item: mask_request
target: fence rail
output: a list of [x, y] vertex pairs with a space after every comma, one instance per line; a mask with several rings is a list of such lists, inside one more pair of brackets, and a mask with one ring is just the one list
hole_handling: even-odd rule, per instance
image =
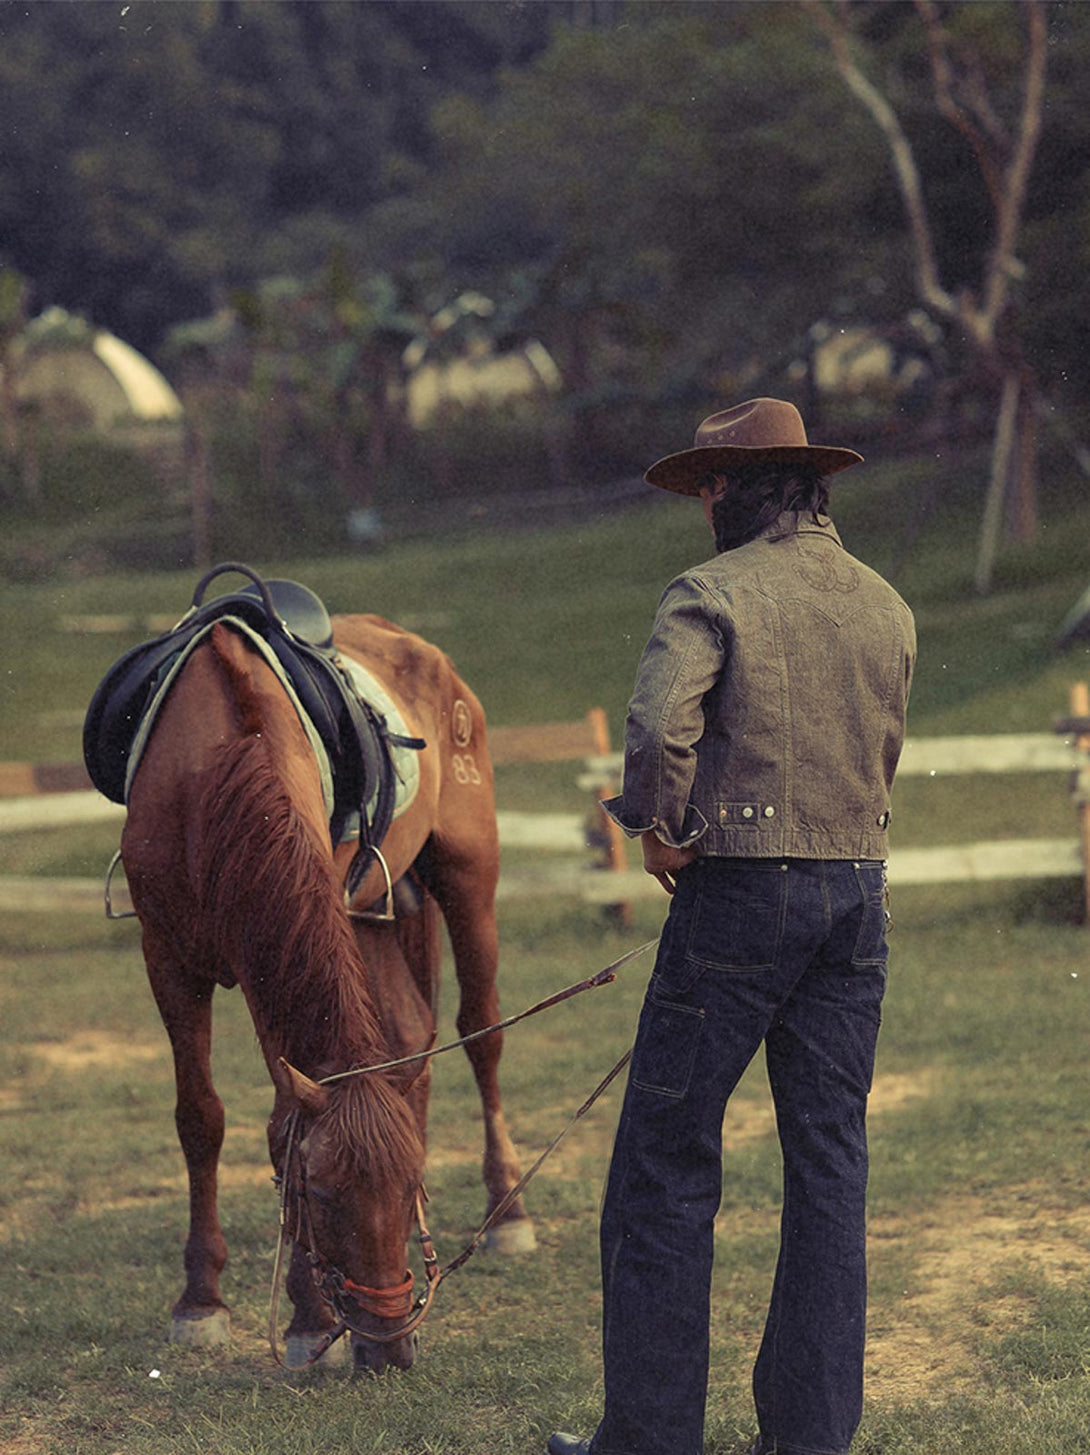
[[[1000, 840], [891, 850], [889, 880], [898, 885], [1083, 877], [1090, 921], [1090, 735], [1079, 731], [1088, 714], [1087, 687], [1080, 683], [1071, 690], [1071, 717], [1052, 733], [971, 735], [908, 739], [898, 772], [906, 777], [1063, 771], [1071, 776], [1080, 829], [1069, 838]], [[578, 722], [491, 729], [490, 742], [497, 763], [581, 762], [576, 784], [593, 795], [590, 814], [501, 811], [497, 813], [501, 849], [550, 852], [575, 856], [596, 848], [600, 861], [533, 864], [517, 861], [504, 865], [499, 888], [500, 899], [556, 895], [616, 907], [663, 893], [656, 880], [629, 865], [619, 833], [597, 804], [619, 778], [623, 755], [610, 751], [605, 712], [595, 708]], [[125, 808], [77, 785], [88, 783], [82, 765], [0, 764], [0, 834], [123, 819]], [[0, 879], [0, 910], [101, 902], [102, 887], [97, 881]], [[120, 883], [117, 888], [119, 906], [125, 894]]]
[[[898, 768], [898, 776], [946, 776], [956, 774], [1075, 770], [1081, 765], [1077, 747], [1054, 733], [1028, 733], [1024, 734], [993, 734], [926, 737], [906, 740]], [[619, 775], [623, 766], [623, 754], [613, 753], [588, 759], [577, 781], [581, 787], [591, 787], [599, 775]]]

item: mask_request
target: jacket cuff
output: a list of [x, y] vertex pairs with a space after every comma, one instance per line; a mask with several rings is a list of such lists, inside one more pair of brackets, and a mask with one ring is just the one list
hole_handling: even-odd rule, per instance
[[701, 811], [691, 802], [686, 806], [680, 836], [675, 838], [660, 820], [653, 818], [649, 821], [640, 821], [644, 816], [635, 814], [625, 806], [623, 795], [601, 801], [601, 807], [613, 821], [617, 823], [628, 836], [635, 838], [650, 830], [664, 843], [672, 847], [682, 849], [689, 847], [705, 834], [708, 828], [708, 823]]

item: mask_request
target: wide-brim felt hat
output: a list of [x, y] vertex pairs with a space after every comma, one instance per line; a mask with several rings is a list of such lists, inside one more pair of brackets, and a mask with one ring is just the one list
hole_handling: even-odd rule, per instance
[[747, 462], [763, 461], [802, 462], [814, 465], [825, 477], [862, 462], [863, 457], [852, 449], [809, 444], [801, 414], [791, 402], [768, 398], [758, 398], [708, 416], [697, 428], [693, 448], [664, 457], [646, 470], [645, 481], [668, 491], [695, 496], [699, 494], [698, 481], [708, 473]]

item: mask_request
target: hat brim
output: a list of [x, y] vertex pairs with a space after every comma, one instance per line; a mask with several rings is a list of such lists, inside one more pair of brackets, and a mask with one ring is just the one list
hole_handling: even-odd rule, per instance
[[760, 461], [812, 464], [825, 476], [840, 472], [863, 461], [863, 457], [853, 450], [836, 447], [802, 445], [755, 447], [733, 446], [707, 446], [692, 448], [660, 459], [647, 470], [644, 477], [646, 482], [664, 490], [691, 496], [699, 496], [698, 481], [706, 474], [721, 467]]

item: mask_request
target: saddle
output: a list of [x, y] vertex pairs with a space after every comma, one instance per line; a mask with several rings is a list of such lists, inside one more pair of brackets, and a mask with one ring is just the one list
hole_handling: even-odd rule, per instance
[[[333, 645], [332, 624], [325, 605], [309, 588], [289, 580], [265, 580], [245, 564], [225, 563], [213, 568], [198, 582], [190, 608], [173, 629], [128, 651], [110, 668], [95, 691], [85, 718], [83, 734], [84, 761], [94, 786], [108, 799], [123, 804], [130, 756], [143, 719], [172, 666], [194, 639], [222, 617], [236, 617], [261, 638], [274, 654], [319, 737], [329, 759], [333, 789], [330, 831], [333, 844], [340, 843], [348, 817], [359, 813], [360, 843], [348, 875], [348, 896], [360, 885], [393, 819], [397, 775], [390, 748], [423, 749], [424, 741], [391, 732], [384, 717], [358, 694]], [[250, 577], [249, 585], [204, 604], [204, 591], [215, 577], [232, 571]]]

